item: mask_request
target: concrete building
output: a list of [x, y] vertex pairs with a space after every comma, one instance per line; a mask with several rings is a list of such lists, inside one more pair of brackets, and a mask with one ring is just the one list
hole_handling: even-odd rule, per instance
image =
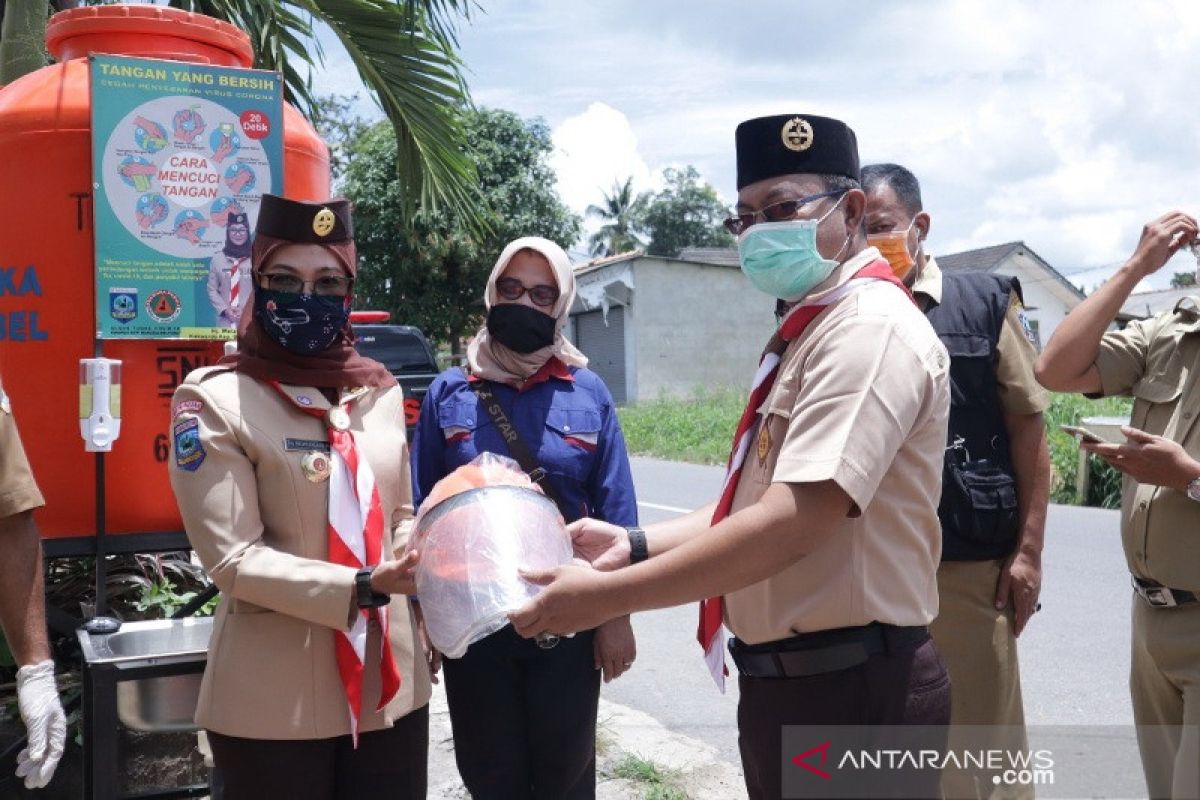
[[[702, 388], [732, 387], [747, 391], [762, 351], [774, 328], [773, 301], [753, 288], [740, 270], [735, 249], [689, 248], [676, 259], [646, 255], [640, 250], [584, 263], [576, 269], [578, 292], [565, 333], [590, 358], [590, 367], [604, 379], [618, 404], [654, 400], [662, 396], [686, 396]], [[1084, 294], [1021, 241], [936, 257], [944, 272], [980, 271], [1017, 276], [1022, 284], [1029, 322], [1041, 346], [1069, 311], [1083, 299]]]
[[1200, 287], [1192, 286], [1178, 289], [1169, 289], [1138, 293], [1131, 295], [1122, 307], [1119, 318], [1134, 319], [1143, 319], [1174, 310], [1179, 303], [1186, 298], [1194, 298], [1192, 302], [1200, 308]]
[[661, 396], [687, 396], [699, 389], [731, 386], [748, 391], [761, 352], [774, 330], [773, 302], [751, 286], [738, 267], [735, 252], [731, 263], [706, 263], [689, 258], [673, 259], [646, 255], [640, 250], [583, 264], [576, 271], [578, 293], [566, 334], [590, 359], [589, 366], [604, 379], [618, 404], [657, 399]]
[[1039, 349], [1044, 345], [1067, 314], [1084, 299], [1085, 294], [1023, 242], [1015, 241], [1003, 244], [945, 255], [935, 253], [936, 261], [944, 273], [965, 272], [986, 272], [1017, 277], [1021, 284], [1028, 321], [1036, 338]]

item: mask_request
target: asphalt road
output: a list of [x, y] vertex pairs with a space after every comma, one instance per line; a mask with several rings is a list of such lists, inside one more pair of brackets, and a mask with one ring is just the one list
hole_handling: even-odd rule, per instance
[[[1020, 658], [1026, 714], [1033, 746], [1046, 743], [1087, 748], [1092, 735], [1105, 740], [1107, 766], [1097, 774], [1092, 796], [1137, 796], [1144, 793], [1134, 744], [1128, 692], [1130, 588], [1120, 546], [1118, 512], [1052, 505], [1047, 528], [1042, 599], [1043, 608], [1020, 639]], [[673, 731], [711, 743], [726, 760], [736, 763], [736, 671], [724, 696], [718, 692], [706, 670], [695, 637], [698, 610], [693, 606], [636, 614], [633, 623], [638, 637], [638, 661], [627, 675], [603, 688], [605, 698], [649, 713]], [[717, 497], [724, 469], [637, 458], [632, 461], [642, 521], [646, 525], [704, 505]], [[1065, 796], [1048, 790], [1043, 796]], [[1092, 726], [1052, 728], [1039, 726]]]

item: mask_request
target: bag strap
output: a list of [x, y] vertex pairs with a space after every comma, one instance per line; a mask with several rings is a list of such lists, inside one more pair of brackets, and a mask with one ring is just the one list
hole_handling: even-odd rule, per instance
[[561, 507], [558, 496], [549, 480], [545, 480], [548, 474], [546, 470], [539, 465], [526, 444], [520, 437], [515, 426], [511, 422], [492, 390], [481, 380], [467, 382], [482, 403], [484, 409], [500, 433], [513, 457], [534, 483], [540, 486], [546, 495], [557, 505]]

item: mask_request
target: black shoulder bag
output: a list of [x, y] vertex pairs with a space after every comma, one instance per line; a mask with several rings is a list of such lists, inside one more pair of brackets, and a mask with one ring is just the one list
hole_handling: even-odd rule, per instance
[[559, 498], [550, 481], [546, 480], [548, 472], [539, 465], [511, 422], [490, 388], [481, 380], [469, 381], [469, 385], [480, 400], [484, 409], [499, 431], [513, 457], [534, 483], [538, 485], [552, 502], [561, 509]]

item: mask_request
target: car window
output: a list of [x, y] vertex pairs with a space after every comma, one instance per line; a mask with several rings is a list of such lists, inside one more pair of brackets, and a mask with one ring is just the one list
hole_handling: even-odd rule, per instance
[[357, 338], [356, 347], [360, 353], [383, 363], [388, 370], [394, 373], [436, 371], [430, 360], [428, 352], [420, 339], [404, 331], [386, 328], [370, 328], [360, 327], [356, 329]]

